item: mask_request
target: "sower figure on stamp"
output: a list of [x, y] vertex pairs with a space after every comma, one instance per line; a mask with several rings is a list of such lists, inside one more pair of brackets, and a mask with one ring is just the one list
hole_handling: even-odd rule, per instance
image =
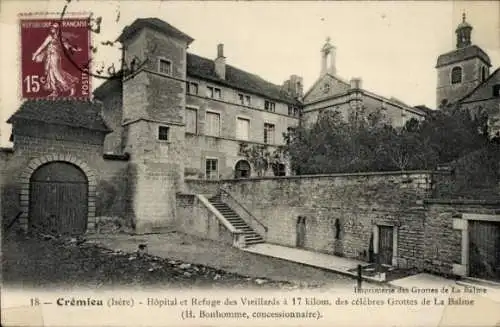
[[81, 49], [73, 47], [68, 41], [68, 38], [77, 37], [72, 34], [65, 35], [65, 33], [60, 35], [59, 23], [53, 23], [50, 29], [50, 33], [32, 56], [32, 60], [36, 62], [44, 62], [45, 83], [44, 88], [52, 92], [48, 97], [53, 97], [57, 96], [59, 91], [66, 92], [70, 91], [70, 96], [73, 96], [75, 92], [75, 84], [77, 83], [78, 79], [62, 69], [62, 58], [64, 51], [63, 46], [72, 53], [81, 51]]

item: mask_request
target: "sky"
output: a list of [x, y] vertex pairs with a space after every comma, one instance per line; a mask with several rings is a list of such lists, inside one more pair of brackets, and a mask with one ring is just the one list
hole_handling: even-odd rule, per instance
[[[102, 17], [101, 33], [92, 35], [94, 44], [108, 40], [115, 40], [125, 26], [131, 24], [136, 18], [155, 17], [165, 20], [194, 39], [188, 51], [211, 59], [215, 59], [217, 44], [223, 43], [227, 63], [255, 74], [275, 84], [282, 84], [292, 73], [303, 77], [305, 90], [313, 85], [320, 73], [320, 50], [328, 36], [337, 49], [336, 62], [337, 74], [347, 80], [353, 77], [362, 78], [364, 88], [386, 97], [395, 97], [410, 105], [426, 105], [435, 109], [436, 63], [438, 55], [455, 49], [455, 29], [462, 19], [462, 13], [466, 12], [468, 22], [473, 26], [472, 41], [488, 53], [494, 69], [500, 65], [500, 1], [345, 1], [306, 1], [257, 2], [226, 1], [222, 2], [172, 1], [135, 1], [98, 1], [72, 0], [67, 7], [68, 12], [89, 12]], [[60, 12], [67, 2], [63, 0], [36, 1], [2, 0], [0, 4], [0, 38], [3, 44], [0, 59], [0, 146], [9, 146], [10, 126], [4, 123], [20, 105], [20, 51], [19, 14], [29, 12]], [[99, 45], [96, 60], [105, 64], [118, 63], [119, 51]], [[103, 80], [93, 80], [93, 88], [97, 87]]]

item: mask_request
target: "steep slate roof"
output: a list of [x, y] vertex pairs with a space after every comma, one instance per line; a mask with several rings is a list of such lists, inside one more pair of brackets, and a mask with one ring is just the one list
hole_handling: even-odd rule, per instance
[[82, 100], [26, 100], [20, 107], [9, 119], [7, 122], [11, 124], [17, 120], [32, 120], [51, 124], [62, 125], [87, 129], [104, 132], [112, 132], [102, 118], [100, 114], [102, 108], [100, 104], [93, 102]]
[[436, 68], [453, 63], [473, 58], [478, 57], [484, 61], [488, 66], [491, 66], [491, 62], [489, 57], [482, 49], [475, 45], [474, 45], [463, 48], [456, 49], [447, 53], [443, 54], [438, 57]]
[[219, 78], [216, 74], [214, 61], [194, 54], [188, 53], [187, 56], [187, 75], [208, 80], [251, 93], [257, 94], [274, 100], [281, 101], [293, 104], [299, 104], [299, 102], [291, 96], [280, 86], [271, 83], [258, 76], [226, 64], [226, 72], [225, 79]]
[[108, 79], [106, 80], [93, 91], [93, 94], [95, 98], [100, 99], [104, 98], [108, 94], [117, 90], [120, 92], [122, 91], [122, 82], [121, 78], [111, 78], [113, 79]]
[[126, 39], [130, 37], [143, 28], [146, 27], [150, 28], [154, 30], [186, 40], [188, 44], [195, 40], [188, 35], [179, 30], [173, 26], [162, 20], [157, 18], [139, 18], [134, 21], [131, 25], [125, 27], [123, 31], [119, 37], [118, 37], [117, 41], [121, 42]]

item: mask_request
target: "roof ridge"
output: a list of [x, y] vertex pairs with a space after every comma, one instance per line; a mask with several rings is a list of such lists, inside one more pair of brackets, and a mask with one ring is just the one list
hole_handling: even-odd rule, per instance
[[[269, 81], [266, 79], [258, 75], [230, 64], [226, 64], [226, 67], [231, 67], [231, 68], [255, 77], [267, 83], [274, 85], [274, 86], [282, 88], [283, 86]], [[214, 60], [189, 52], [186, 53], [189, 55], [193, 55], [198, 57], [202, 59], [208, 60], [212, 62], [214, 62]]]

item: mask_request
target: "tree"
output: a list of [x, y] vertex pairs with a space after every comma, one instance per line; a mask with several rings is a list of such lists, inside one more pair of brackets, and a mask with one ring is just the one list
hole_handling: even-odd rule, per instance
[[258, 176], [263, 176], [270, 168], [284, 162], [286, 155], [283, 147], [278, 147], [272, 150], [269, 145], [255, 144], [251, 146], [247, 143], [240, 143], [240, 153], [243, 154], [253, 167], [256, 172]]
[[434, 169], [438, 164], [452, 161], [488, 144], [487, 116], [482, 111], [472, 116], [467, 112], [448, 105], [445, 109], [431, 113], [425, 120], [410, 119], [402, 128], [394, 128], [382, 108], [365, 115], [366, 110], [362, 108], [349, 116], [346, 122], [338, 111], [325, 110], [320, 113], [316, 122], [307, 128], [302, 126], [292, 131], [284, 138], [288, 141], [285, 149], [289, 156], [294, 170], [299, 174], [309, 174], [420, 169]]

